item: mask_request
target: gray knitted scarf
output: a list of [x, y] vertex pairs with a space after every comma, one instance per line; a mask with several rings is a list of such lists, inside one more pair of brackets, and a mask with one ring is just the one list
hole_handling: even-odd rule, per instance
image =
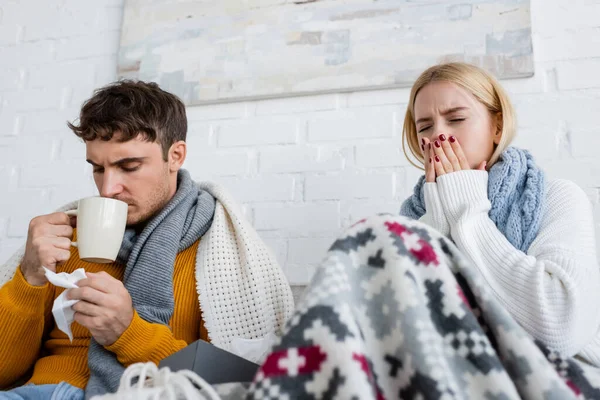
[[[186, 170], [180, 170], [177, 177], [178, 185], [176, 194], [160, 213], [153, 218], [138, 235], [134, 229], [126, 230], [117, 260], [125, 265], [123, 284], [131, 295], [134, 307], [141, 318], [149, 322], [168, 325], [174, 310], [173, 277], [174, 264], [177, 253], [191, 246], [208, 230], [212, 222], [215, 208], [215, 200], [209, 193], [198, 188]], [[120, 378], [125, 368], [118, 361], [114, 353], [110, 352], [92, 338], [88, 353], [88, 363], [90, 370], [90, 377], [86, 389], [85, 399], [109, 392], [113, 393], [117, 390]]]

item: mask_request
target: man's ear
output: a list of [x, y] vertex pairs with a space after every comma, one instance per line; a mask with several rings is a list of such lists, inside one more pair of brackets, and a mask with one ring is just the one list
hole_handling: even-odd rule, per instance
[[495, 129], [493, 141], [497, 146], [500, 142], [502, 137], [503, 131], [503, 115], [500, 111], [494, 115], [495, 121], [494, 125], [496, 129]]
[[185, 141], [177, 141], [171, 145], [168, 156], [169, 170], [171, 172], [177, 172], [182, 166], [186, 158], [187, 152], [187, 145]]

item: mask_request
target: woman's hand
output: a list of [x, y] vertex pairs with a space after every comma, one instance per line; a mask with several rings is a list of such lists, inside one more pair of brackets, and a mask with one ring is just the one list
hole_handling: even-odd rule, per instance
[[421, 138], [421, 147], [423, 151], [424, 156], [425, 178], [426, 182], [435, 182], [436, 176], [434, 167], [433, 162], [434, 162], [433, 158], [434, 156], [432, 148], [431, 150], [432, 145], [428, 138]]
[[[471, 169], [468, 161], [465, 156], [457, 139], [453, 136], [447, 137], [443, 133], [432, 143], [426, 138], [422, 138], [421, 144], [424, 155], [425, 174], [426, 182], [434, 182], [437, 177], [453, 172]], [[485, 170], [487, 164], [485, 160], [475, 169], [480, 170]]]

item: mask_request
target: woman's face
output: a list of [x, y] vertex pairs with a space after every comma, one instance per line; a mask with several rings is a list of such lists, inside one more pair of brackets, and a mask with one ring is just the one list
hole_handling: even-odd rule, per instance
[[459, 86], [450, 82], [438, 81], [427, 84], [419, 91], [415, 99], [414, 112], [419, 143], [423, 137], [434, 143], [442, 133], [448, 139], [451, 135], [457, 138], [472, 169], [478, 167], [482, 161], [488, 161], [493, 153], [495, 145], [499, 143], [501, 134], [498, 130], [497, 123], [499, 116], [492, 116], [483, 104], [478, 101], [473, 95]]

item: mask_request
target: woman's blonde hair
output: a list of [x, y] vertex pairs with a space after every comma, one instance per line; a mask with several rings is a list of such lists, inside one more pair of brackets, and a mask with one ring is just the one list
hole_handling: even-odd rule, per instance
[[[415, 99], [420, 90], [431, 82], [444, 81], [456, 84], [470, 93], [487, 108], [491, 116], [501, 115], [497, 128], [502, 132], [500, 141], [488, 162], [488, 166], [493, 165], [501, 154], [511, 142], [515, 136], [516, 128], [515, 113], [508, 96], [497, 80], [489, 72], [470, 64], [457, 62], [438, 65], [429, 68], [421, 74], [412, 87], [403, 125], [402, 142], [403, 151], [410, 163], [416, 167], [422, 169], [423, 157], [420, 151], [414, 114]], [[406, 146], [407, 144], [413, 157], [421, 163], [420, 165], [414, 162], [408, 154]]]

